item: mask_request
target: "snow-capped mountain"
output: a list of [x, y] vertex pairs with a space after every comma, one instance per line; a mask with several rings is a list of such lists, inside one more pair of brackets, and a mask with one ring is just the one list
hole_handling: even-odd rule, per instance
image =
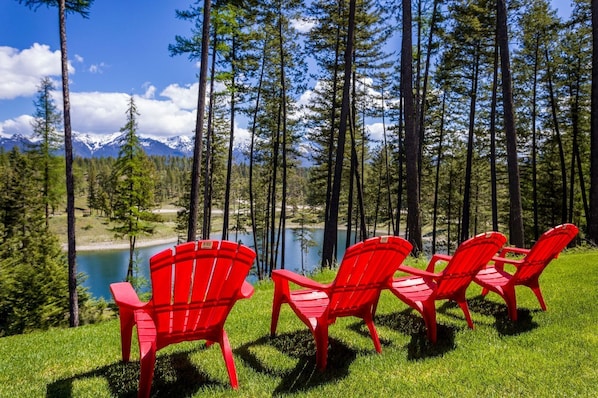
[[[123, 134], [119, 132], [105, 136], [95, 136], [73, 133], [73, 156], [86, 158], [97, 157], [117, 157], [119, 151], [121, 138]], [[192, 137], [178, 136], [162, 140], [146, 137], [139, 137], [141, 144], [144, 148], [146, 153], [151, 156], [178, 156], [183, 157], [192, 156], [194, 141]], [[15, 147], [24, 150], [31, 146], [34, 142], [33, 138], [26, 137], [20, 134], [16, 134], [12, 136], [0, 136], [0, 146], [4, 151], [8, 151]]]

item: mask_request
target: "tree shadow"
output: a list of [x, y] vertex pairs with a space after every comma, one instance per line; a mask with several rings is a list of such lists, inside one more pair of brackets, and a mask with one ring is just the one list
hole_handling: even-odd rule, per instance
[[[310, 332], [305, 330], [282, 334], [278, 334], [274, 337], [265, 336], [244, 345], [234, 350], [236, 356], [242, 360], [250, 367], [258, 372], [281, 379], [280, 383], [273, 392], [273, 396], [277, 396], [283, 393], [292, 393], [306, 391], [323, 384], [333, 383], [348, 376], [350, 365], [360, 352], [349, 347], [337, 339], [329, 338], [327, 366], [326, 371], [318, 371], [316, 363], [315, 354], [316, 350], [314, 338]], [[276, 368], [271, 365], [277, 366], [279, 361], [269, 361], [258, 353], [262, 349], [267, 349], [274, 348], [280, 354], [291, 360], [295, 364], [286, 369], [280, 367]]]
[[[191, 396], [205, 386], [229, 388], [229, 384], [214, 380], [208, 375], [200, 370], [190, 361], [190, 354], [198, 350], [196, 349], [157, 357], [151, 391], [151, 397], [182, 397]], [[57, 380], [46, 387], [46, 398], [73, 398], [73, 384], [77, 381], [92, 378], [102, 378], [106, 380], [112, 396], [124, 398], [137, 396], [140, 371], [139, 361], [127, 362], [120, 361], [95, 370], [78, 374], [74, 376]]]
[[455, 334], [459, 327], [442, 325], [437, 323], [437, 343], [431, 343], [428, 339], [425, 324], [422, 317], [411, 313], [413, 309], [408, 309], [401, 312], [381, 315], [377, 315], [375, 319], [376, 324], [390, 328], [406, 335], [411, 336], [411, 341], [407, 344], [408, 360], [416, 360], [441, 356], [450, 351], [455, 349]]
[[468, 304], [471, 311], [495, 318], [495, 326], [500, 336], [511, 336], [516, 335], [530, 331], [538, 327], [537, 323], [533, 321], [531, 311], [527, 309], [517, 309], [517, 321], [512, 321], [508, 316], [508, 312], [506, 304], [498, 303], [486, 300], [480, 295], [468, 300]]

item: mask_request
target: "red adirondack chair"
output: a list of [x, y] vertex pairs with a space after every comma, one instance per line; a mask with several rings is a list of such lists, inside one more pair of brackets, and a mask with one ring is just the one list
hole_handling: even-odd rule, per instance
[[[490, 260], [506, 242], [506, 237], [499, 232], [488, 232], [476, 236], [460, 244], [453, 255], [434, 254], [425, 271], [403, 265], [399, 266], [398, 271], [409, 273], [411, 276], [395, 278], [389, 282], [389, 288], [397, 297], [413, 308], [420, 312], [426, 325], [428, 339], [435, 344], [437, 338], [437, 330], [435, 300], [449, 299], [456, 301], [462, 309], [469, 327], [473, 329], [473, 325], [465, 296], [467, 288], [478, 271], [487, 264]], [[447, 262], [446, 267], [440, 272], [434, 273], [435, 265], [440, 261]]]
[[[496, 292], [504, 299], [507, 305], [509, 318], [513, 321], [517, 320], [517, 314], [515, 286], [521, 285], [529, 287], [535, 294], [543, 311], [547, 310], [539, 284], [539, 277], [545, 268], [571, 241], [578, 234], [578, 228], [572, 224], [563, 224], [549, 230], [542, 235], [531, 249], [527, 249], [512, 247], [504, 247], [494, 259], [494, 265], [490, 265], [480, 271], [473, 280], [483, 287], [482, 295], [486, 295], [490, 291]], [[514, 265], [516, 269], [513, 275], [504, 269], [505, 263]], [[507, 254], [523, 255], [523, 258], [506, 258]]]
[[[371, 238], [350, 247], [346, 250], [334, 281], [328, 284], [322, 284], [287, 270], [276, 270], [271, 274], [275, 285], [271, 325], [271, 337], [275, 336], [281, 305], [287, 302], [295, 313], [309, 328], [316, 342], [316, 366], [321, 370], [326, 369], [328, 345], [328, 326], [340, 317], [353, 316], [363, 319], [368, 327], [377, 352], [381, 352], [380, 341], [373, 321], [376, 304], [381, 291], [398, 266], [410, 252], [412, 247], [409, 242], [399, 237], [387, 236]], [[290, 290], [290, 283], [303, 287], [302, 289]]]
[[256, 255], [254, 251], [247, 247], [233, 242], [208, 240], [186, 243], [165, 250], [153, 256], [150, 260], [150, 267], [152, 287], [152, 299], [146, 303], [140, 301], [129, 282], [114, 283], [110, 285], [111, 292], [120, 311], [121, 343], [123, 361], [129, 361], [133, 325], [136, 325], [139, 343], [141, 371], [138, 397], [149, 397], [154, 370], [156, 351], [168, 345], [184, 341], [205, 340], [208, 346], [218, 341], [221, 348], [231, 385], [235, 389], [239, 388], [230, 344], [223, 326], [232, 307], [238, 299], [249, 298], [253, 293], [253, 286], [245, 281]]

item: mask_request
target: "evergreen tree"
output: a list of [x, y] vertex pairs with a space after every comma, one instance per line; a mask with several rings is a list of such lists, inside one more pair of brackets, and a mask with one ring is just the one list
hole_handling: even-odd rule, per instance
[[[31, 157], [20, 153], [15, 148], [6, 157], [6, 161], [0, 165], [0, 336], [26, 332], [36, 329], [45, 329], [52, 326], [65, 325], [69, 312], [68, 275], [66, 258], [55, 236], [50, 232], [45, 224], [45, 207], [42, 198], [42, 183], [36, 166]], [[82, 295], [81, 303], [87, 298]]]
[[129, 240], [129, 263], [126, 277], [127, 281], [133, 281], [134, 254], [137, 237], [143, 234], [152, 234], [154, 226], [149, 222], [151, 215], [150, 209], [154, 203], [154, 189], [153, 166], [145, 154], [136, 134], [138, 113], [132, 96], [131, 95], [127, 111], [127, 124], [121, 129], [123, 133], [118, 157], [115, 163], [111, 178], [115, 185], [114, 212], [114, 218], [117, 224], [114, 230], [118, 236], [127, 236]]
[[93, 0], [17, 0], [27, 6], [36, 9], [43, 5], [50, 7], [57, 7], [59, 20], [59, 31], [61, 54], [61, 73], [62, 85], [65, 157], [65, 165], [67, 200], [67, 220], [69, 279], [70, 326], [75, 327], [79, 325], [77, 283], [75, 224], [75, 188], [73, 170], [73, 162], [72, 139], [70, 106], [69, 82], [66, 25], [66, 12], [75, 13], [87, 18]]
[[36, 108], [32, 124], [34, 135], [39, 138], [38, 143], [32, 147], [33, 152], [38, 155], [40, 165], [39, 167], [42, 171], [42, 199], [44, 204], [46, 225], [47, 227], [51, 211], [60, 201], [64, 192], [62, 188], [64, 186], [60, 177], [63, 172], [63, 162], [55, 154], [62, 144], [61, 138], [57, 130], [60, 123], [61, 115], [57, 109], [52, 97], [52, 93], [55, 88], [53, 83], [49, 77], [41, 78], [37, 99], [34, 103]]

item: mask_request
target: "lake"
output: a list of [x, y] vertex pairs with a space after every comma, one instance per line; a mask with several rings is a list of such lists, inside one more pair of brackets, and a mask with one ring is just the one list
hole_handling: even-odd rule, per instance
[[[125, 280], [128, 264], [129, 249], [121, 250], [84, 251], [77, 254], [77, 263], [78, 271], [86, 274], [87, 278], [83, 283], [94, 298], [103, 298], [108, 301], [112, 299], [109, 289], [111, 283]], [[298, 235], [299, 229], [286, 229], [285, 269], [297, 272], [302, 272], [302, 263], [300, 241]], [[321, 249], [323, 238], [323, 229], [306, 229], [311, 235], [311, 239], [316, 245], [309, 247], [303, 258], [303, 269], [308, 272], [318, 268], [321, 263]], [[173, 246], [173, 244], [165, 244], [137, 249], [137, 259], [140, 274], [149, 281], [149, 260], [151, 256], [165, 249]], [[252, 233], [240, 233], [235, 237], [235, 233], [231, 233], [228, 239], [239, 241], [249, 246], [253, 245]], [[343, 257], [346, 239], [345, 233], [341, 232], [338, 240], [339, 258]], [[252, 282], [256, 281], [256, 275], [251, 275], [248, 279]], [[213, 239], [219, 239], [218, 234], [214, 234]]]

